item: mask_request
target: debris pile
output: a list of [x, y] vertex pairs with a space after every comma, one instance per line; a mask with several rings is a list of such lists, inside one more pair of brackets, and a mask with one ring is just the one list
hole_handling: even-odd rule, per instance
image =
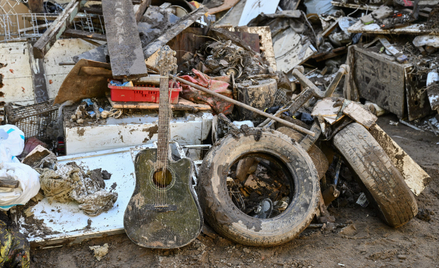
[[[121, 220], [125, 208], [114, 209], [120, 204], [127, 204], [136, 174], [125, 153], [135, 160], [141, 145], [143, 150], [158, 147], [153, 173], [144, 175], [158, 191], [161, 198], [172, 196], [169, 192], [176, 182], [166, 184], [168, 161], [189, 157], [196, 161], [195, 168], [201, 205], [208, 223], [222, 235], [248, 245], [274, 245], [282, 243], [303, 231], [313, 220], [325, 226], [336, 226], [327, 209], [338, 197], [338, 207], [377, 204], [385, 222], [394, 227], [403, 225], [417, 214], [417, 206], [413, 194], [419, 195], [431, 179], [376, 123], [380, 115], [391, 113], [405, 126], [439, 135], [439, 9], [435, 1], [315, 1], [244, 1], [156, 1], [142, 0], [86, 1], [72, 0], [65, 5], [56, 0], [25, 5], [13, 0], [12, 13], [0, 4], [0, 21], [23, 21], [11, 28], [0, 25], [0, 93], [1, 123], [6, 122], [23, 130], [22, 140], [25, 150], [8, 156], [2, 146], [0, 153], [38, 171], [42, 191], [49, 206], [74, 202], [88, 216], [110, 215]], [[146, 186], [136, 185], [134, 207], [148, 211], [177, 213], [177, 204], [145, 204]], [[277, 219], [288, 213], [304, 213], [294, 226], [270, 227], [261, 223], [262, 219]], [[216, 154], [231, 156], [217, 168], [210, 170], [216, 150], [227, 150]], [[123, 176], [112, 176], [119, 184], [105, 185], [110, 173], [102, 171], [104, 165], [110, 166], [109, 172], [124, 172]], [[380, 177], [356, 160], [365, 158], [382, 171]], [[223, 207], [227, 202], [247, 215], [243, 220]], [[216, 177], [221, 187], [209, 194], [209, 188]], [[168, 154], [169, 140], [181, 143]], [[241, 232], [258, 232], [260, 227], [267, 236], [258, 241], [259, 234]], [[7, 184], [11, 180], [0, 178], [1, 193]], [[273, 144], [260, 145], [268, 136], [273, 138]], [[92, 232], [89, 221], [79, 228]], [[365, 188], [361, 190], [354, 181], [357, 176]], [[102, 255], [93, 248], [98, 259], [109, 249], [104, 246]], [[243, 225], [239, 231], [229, 227], [239, 223]], [[362, 137], [360, 142], [353, 142], [353, 136]], [[385, 190], [376, 188], [377, 184], [385, 184]], [[234, 152], [242, 147], [247, 153]], [[375, 158], [365, 153], [373, 150]], [[0, 131], [0, 139], [8, 135]], [[277, 235], [278, 228], [286, 233]], [[136, 219], [145, 224], [148, 219]], [[399, 210], [404, 217], [394, 214]], [[211, 148], [207, 155], [204, 148]]]

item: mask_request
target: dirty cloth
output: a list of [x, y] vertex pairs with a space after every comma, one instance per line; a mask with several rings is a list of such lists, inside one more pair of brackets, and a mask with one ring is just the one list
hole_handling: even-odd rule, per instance
[[40, 178], [41, 182], [41, 188], [50, 204], [54, 201], [62, 203], [73, 201], [79, 202], [79, 208], [86, 214], [90, 216], [96, 216], [112, 208], [117, 199], [118, 194], [115, 192], [105, 190], [105, 184], [100, 171], [95, 173], [95, 170], [85, 173], [82, 168], [77, 165], [73, 162], [63, 165], [57, 163], [54, 170], [48, 168], [40, 170], [41, 174]]
[[[226, 115], [231, 114], [234, 106], [233, 104], [225, 101], [209, 94], [196, 89], [186, 84], [182, 84], [183, 89], [182, 93], [182, 97], [197, 103], [206, 103], [213, 109], [216, 114], [222, 113]], [[228, 89], [229, 83], [221, 81], [211, 79], [208, 75], [202, 73], [196, 69], [192, 69], [192, 71], [195, 75], [195, 78], [188, 75], [181, 76], [181, 78], [193, 83], [199, 85], [222, 95], [232, 98], [232, 92]]]
[[26, 239], [22, 234], [8, 229], [6, 223], [0, 220], [0, 267], [21, 267], [25, 268], [30, 267], [30, 256], [29, 252], [30, 248], [28, 241]]

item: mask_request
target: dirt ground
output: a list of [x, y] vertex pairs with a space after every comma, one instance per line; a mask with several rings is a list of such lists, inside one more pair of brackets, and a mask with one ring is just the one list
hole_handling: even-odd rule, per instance
[[[423, 219], [415, 218], [403, 227], [396, 229], [391, 228], [382, 223], [372, 208], [363, 208], [357, 205], [341, 208], [337, 206], [337, 202], [330, 206], [329, 211], [336, 219], [337, 223], [353, 224], [351, 228], [342, 232], [340, 228], [333, 231], [327, 231], [319, 229], [307, 229], [296, 239], [284, 245], [270, 248], [248, 247], [237, 244], [212, 233], [202, 234], [191, 244], [183, 248], [174, 250], [154, 250], [142, 248], [135, 245], [124, 235], [119, 235], [87, 241], [81, 244], [50, 249], [32, 248], [31, 253], [31, 267], [203, 267], [417, 267], [439, 267], [439, 138], [428, 132], [419, 132], [403, 125], [395, 126], [389, 125], [389, 120], [397, 120], [392, 116], [380, 117], [378, 123], [411, 157], [427, 171], [432, 178], [432, 182], [417, 199], [419, 209], [425, 213]], [[89, 246], [100, 245], [108, 243], [109, 253], [98, 262]]]

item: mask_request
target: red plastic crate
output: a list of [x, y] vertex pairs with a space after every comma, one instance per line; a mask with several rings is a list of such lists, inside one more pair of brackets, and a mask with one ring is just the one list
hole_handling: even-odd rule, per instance
[[[146, 102], [159, 103], [159, 95], [160, 97], [159, 87], [134, 85], [134, 87], [121, 86], [117, 86], [107, 85], [111, 90], [111, 100], [119, 102]], [[179, 83], [174, 83], [170, 82], [170, 86], [169, 90], [171, 98], [170, 99], [170, 103], [178, 103], [179, 94], [182, 90]], [[175, 86], [172, 89], [171, 86]]]

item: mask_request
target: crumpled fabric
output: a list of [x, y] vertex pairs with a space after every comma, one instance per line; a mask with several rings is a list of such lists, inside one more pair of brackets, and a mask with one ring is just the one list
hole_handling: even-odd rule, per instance
[[0, 220], [0, 267], [19, 267], [26, 268], [30, 267], [30, 247], [28, 242], [23, 234], [13, 231], [8, 229], [6, 223]]
[[41, 180], [41, 188], [50, 204], [54, 201], [64, 203], [71, 201], [79, 203], [79, 208], [87, 215], [92, 216], [96, 216], [111, 209], [119, 196], [116, 192], [105, 190], [105, 183], [93, 179], [82, 170], [79, 166], [72, 162], [62, 165], [64, 164], [57, 164], [55, 170], [49, 169], [42, 169]]
[[[182, 97], [196, 103], [201, 103], [208, 104], [213, 110], [217, 114], [222, 113], [226, 115], [231, 114], [234, 106], [232, 103], [228, 102], [204, 92], [196, 89], [191, 86], [182, 83], [183, 90], [181, 94]], [[222, 81], [212, 79], [207, 75], [193, 68], [192, 71], [195, 75], [195, 78], [188, 75], [181, 76], [180, 78], [201, 86], [208, 89], [225, 96], [233, 99], [232, 92], [228, 89], [229, 83]]]

